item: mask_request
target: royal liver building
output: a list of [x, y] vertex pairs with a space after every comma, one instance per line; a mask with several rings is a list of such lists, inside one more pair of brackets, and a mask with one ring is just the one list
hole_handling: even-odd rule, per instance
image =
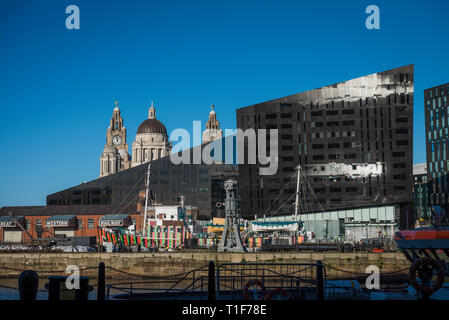
[[100, 159], [100, 177], [105, 176], [130, 168], [131, 164], [131, 158], [128, 153], [128, 146], [126, 142], [126, 129], [123, 123], [123, 119], [117, 102], [116, 102], [112, 117], [110, 121], [110, 124], [107, 130], [106, 139], [106, 144]]

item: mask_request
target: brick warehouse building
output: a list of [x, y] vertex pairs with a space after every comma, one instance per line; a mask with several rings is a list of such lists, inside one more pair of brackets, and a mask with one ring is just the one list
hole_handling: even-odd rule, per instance
[[[406, 227], [406, 221], [413, 222], [412, 198], [413, 122], [414, 66], [409, 65], [309, 91], [237, 109], [237, 127], [243, 130], [250, 128], [259, 129], [278, 129], [279, 135], [278, 151], [279, 161], [277, 174], [270, 176], [260, 176], [258, 165], [239, 165], [239, 173], [243, 214], [247, 216], [261, 216], [270, 214], [295, 193], [295, 179], [290, 180], [298, 164], [307, 172], [308, 180], [324, 210], [332, 210], [392, 204], [398, 205], [398, 216], [402, 229]], [[285, 205], [276, 213], [280, 215], [290, 214], [293, 210], [292, 205]], [[289, 183], [281, 195], [280, 191]]]
[[[44, 206], [14, 207], [4, 207], [0, 208], [0, 242], [26, 243], [30, 241], [29, 236], [18, 227], [14, 219], [9, 216], [10, 213], [20, 221], [33, 238], [51, 238], [63, 234], [70, 237], [93, 236], [97, 236], [97, 229], [100, 225], [100, 221], [103, 217], [116, 214], [122, 210], [115, 207], [105, 205], [76, 205], [72, 206]], [[126, 208], [124, 218], [129, 217], [130, 222], [135, 224], [137, 230], [140, 230], [142, 221], [140, 213], [134, 208]], [[41, 232], [38, 231], [42, 227]]]

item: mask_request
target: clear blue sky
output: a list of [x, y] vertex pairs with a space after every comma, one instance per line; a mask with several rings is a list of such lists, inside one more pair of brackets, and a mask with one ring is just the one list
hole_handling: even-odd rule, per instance
[[[105, 136], [115, 100], [119, 100], [128, 134], [127, 143], [131, 145], [138, 126], [146, 117], [150, 101], [154, 99], [158, 118], [164, 122], [169, 132], [176, 128], [192, 129], [192, 120], [207, 120], [210, 104], [214, 104], [223, 128], [236, 128], [235, 112], [237, 108], [409, 64], [415, 64], [414, 163], [425, 162], [423, 89], [449, 82], [449, 1], [298, 1], [210, 1], [149, 1], [49, 0], [45, 1], [1, 0], [0, 5], [0, 104], [1, 110], [0, 205], [44, 205], [46, 195], [99, 177], [99, 158], [105, 143]], [[65, 7], [71, 4], [79, 5], [81, 15], [81, 30], [65, 29]], [[381, 30], [366, 30], [365, 25], [365, 8], [371, 4], [379, 5]]]

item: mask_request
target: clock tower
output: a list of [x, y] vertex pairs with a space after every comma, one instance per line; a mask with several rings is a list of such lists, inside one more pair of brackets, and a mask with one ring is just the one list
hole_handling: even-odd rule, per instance
[[113, 111], [113, 115], [110, 121], [110, 124], [107, 130], [106, 140], [106, 144], [100, 159], [100, 177], [105, 176], [130, 168], [131, 164], [130, 157], [128, 153], [128, 146], [126, 142], [126, 129], [123, 124], [123, 120], [118, 104], [118, 100], [115, 103], [116, 106]]

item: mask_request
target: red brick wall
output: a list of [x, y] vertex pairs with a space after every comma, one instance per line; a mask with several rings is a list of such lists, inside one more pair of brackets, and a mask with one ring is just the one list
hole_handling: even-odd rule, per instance
[[[82, 220], [82, 228], [78, 229], [78, 221], [75, 230], [75, 236], [97, 236], [97, 228], [99, 224], [99, 219], [104, 216], [101, 214], [97, 215], [77, 215], [76, 218]], [[51, 216], [26, 216], [25, 221], [30, 221], [30, 228], [26, 230], [35, 238], [37, 238], [37, 234], [35, 230], [36, 221], [40, 219], [41, 220], [41, 224], [44, 230], [41, 238], [49, 238], [54, 236], [54, 231], [52, 227], [46, 227], [45, 224], [46, 220]], [[131, 219], [136, 219], [136, 227], [137, 231], [141, 231], [142, 219], [139, 214], [132, 214]], [[22, 242], [27, 243], [31, 241], [24, 231], [22, 232]], [[88, 228], [88, 219], [93, 219], [94, 223], [93, 228]], [[0, 228], [0, 242], [3, 242], [4, 237], [3, 233], [4, 228]]]
[[[101, 217], [103, 217], [103, 215], [77, 215], [77, 219], [83, 220], [82, 221], [82, 229], [76, 229], [75, 234], [75, 236], [97, 236], [97, 228], [99, 223], [98, 222]], [[93, 219], [94, 223], [93, 228], [88, 228], [88, 219]]]

